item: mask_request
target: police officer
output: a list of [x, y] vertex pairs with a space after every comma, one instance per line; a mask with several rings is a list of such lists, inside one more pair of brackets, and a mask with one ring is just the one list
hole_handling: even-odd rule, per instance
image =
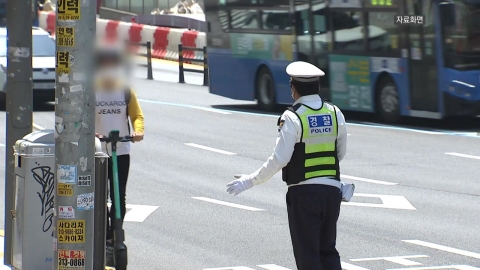
[[311, 64], [299, 61], [289, 64], [286, 69], [287, 74], [291, 77], [290, 81], [292, 96], [295, 101], [292, 107], [285, 111], [278, 120], [278, 134], [275, 148], [273, 153], [260, 169], [249, 175], [234, 175], [237, 179], [228, 184], [227, 192], [236, 195], [254, 186], [265, 182], [282, 168], [282, 179], [289, 185], [286, 200], [290, 231], [294, 254], [298, 270], [341, 270], [340, 256], [336, 249], [337, 222], [339, 215], [342, 198], [339, 163], [346, 154], [347, 133], [345, 119], [339, 108], [321, 99], [319, 95], [320, 77], [326, 75], [323, 71]]

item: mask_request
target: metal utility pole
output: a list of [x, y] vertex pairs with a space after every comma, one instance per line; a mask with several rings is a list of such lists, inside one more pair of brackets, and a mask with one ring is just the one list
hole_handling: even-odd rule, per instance
[[[91, 0], [57, 0], [56, 40], [57, 44], [56, 53], [56, 97], [55, 120], [55, 152], [56, 174], [55, 183], [57, 194], [55, 198], [56, 215], [55, 234], [54, 269], [93, 269], [94, 233], [94, 219], [95, 173], [94, 169], [95, 157], [95, 94], [93, 88], [94, 51], [96, 31], [96, 2]], [[105, 207], [105, 205], [98, 205], [95, 207]]]
[[14, 174], [15, 162], [13, 148], [15, 142], [32, 132], [32, 108], [33, 104], [32, 65], [32, 0], [7, 0], [7, 42], [8, 52], [7, 65], [6, 122], [5, 193], [5, 215], [4, 222], [5, 234], [4, 245], [5, 249], [4, 260], [4, 265], [12, 265], [12, 257], [13, 219], [15, 184], [15, 172]]

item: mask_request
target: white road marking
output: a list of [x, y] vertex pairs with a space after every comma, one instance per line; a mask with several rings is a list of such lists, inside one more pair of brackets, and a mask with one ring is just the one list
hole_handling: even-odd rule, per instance
[[383, 260], [399, 264], [406, 266], [415, 266], [422, 265], [422, 263], [417, 262], [410, 260], [407, 259], [410, 258], [428, 258], [428, 256], [424, 255], [412, 255], [410, 256], [397, 256], [387, 257], [369, 258], [355, 259], [351, 259], [349, 260], [354, 262], [371, 261], [378, 261]]
[[361, 206], [365, 207], [382, 208], [393, 209], [412, 210], [416, 210], [416, 209], [404, 196], [387, 195], [369, 194], [359, 193], [354, 193], [353, 197], [363, 197], [378, 198], [382, 200], [382, 204], [365, 203], [349, 202], [342, 202], [342, 205]]
[[185, 145], [197, 148], [206, 150], [223, 154], [228, 155], [236, 155], [236, 153], [226, 151], [209, 147], [200, 145], [193, 143], [185, 143]]
[[5, 147], [5, 144], [0, 143], [0, 147]]
[[202, 197], [192, 197], [192, 199], [200, 200], [212, 203], [228, 206], [241, 209], [252, 211], [266, 211], [263, 209], [261, 209], [247, 206], [236, 204], [218, 200]]
[[350, 136], [352, 134], [347, 134], [347, 136]]
[[450, 153], [444, 153], [447, 155], [462, 157], [467, 158], [476, 159], [480, 159], [480, 156], [477, 156], [464, 154], [452, 152], [448, 152]]
[[211, 108], [203, 107], [191, 106], [190, 108], [198, 109], [201, 110], [211, 112], [222, 114], [229, 115], [233, 113], [228, 112], [215, 109]]
[[[144, 222], [148, 216], [152, 214], [157, 208], [158, 210], [158, 206], [140, 205], [130, 204], [126, 204], [126, 209], [130, 209], [125, 215], [124, 221], [127, 222]], [[111, 207], [111, 203], [108, 203], [108, 206]]]
[[266, 265], [257, 265], [258, 267], [269, 270], [292, 270], [284, 267], [283, 267], [273, 264], [268, 264]]
[[479, 259], [480, 259], [480, 254], [478, 253], [463, 250], [449, 247], [437, 244], [427, 242], [419, 240], [401, 240], [408, 243], [422, 246], [447, 252], [465, 256], [474, 258]]
[[451, 265], [447, 266], [440, 266], [428, 267], [410, 268], [405, 268], [387, 269], [388, 270], [429, 270], [448, 269], [467, 270], [480, 270], [480, 268], [470, 266], [466, 265]]
[[[235, 266], [233, 267], [212, 268], [206, 268], [202, 270], [256, 270], [254, 269], [249, 267], [243, 266]], [[257, 267], [259, 267], [263, 269], [272, 270], [292, 270], [290, 269], [273, 264], [267, 264], [265, 265], [257, 265]], [[353, 265], [348, 263], [342, 262], [341, 263], [342, 269], [347, 270], [371, 270], [369, 269]]]
[[389, 182], [376, 180], [364, 178], [352, 176], [346, 175], [344, 175], [342, 173], [341, 178], [345, 178], [347, 179], [359, 181], [371, 183], [385, 185], [398, 185], [398, 183]]
[[37, 124], [33, 123], [32, 125], [34, 129], [41, 130], [47, 129]]
[[137, 100], [141, 102], [142, 102], [158, 104], [173, 106], [180, 107], [184, 107], [193, 109], [197, 109], [212, 112], [222, 114], [234, 114], [232, 113], [236, 111], [231, 111], [218, 109], [200, 106], [191, 105], [185, 104], [174, 103], [158, 101], [154, 100], [140, 99]]
[[248, 267], [242, 266], [233, 266], [235, 267], [231, 267], [215, 268], [206, 268], [202, 270], [256, 270]]
[[366, 268], [365, 268], [353, 265], [354, 264], [344, 263], [346, 262], [341, 262], [341, 265], [342, 269], [347, 270], [371, 270]]

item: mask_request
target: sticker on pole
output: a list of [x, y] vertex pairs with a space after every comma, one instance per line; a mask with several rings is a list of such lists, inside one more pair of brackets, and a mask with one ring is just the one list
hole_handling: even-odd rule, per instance
[[79, 20], [80, 18], [80, 0], [57, 0], [57, 12], [58, 20]]
[[93, 210], [94, 208], [94, 193], [84, 193], [86, 194], [82, 194], [78, 195], [77, 200], [77, 209], [80, 210]]
[[57, 27], [56, 36], [57, 46], [70, 47], [74, 47], [75, 45], [75, 32], [73, 27]]
[[91, 186], [91, 175], [81, 175], [83, 176], [78, 176], [78, 186]]
[[81, 250], [64, 250], [60, 249], [59, 251], [58, 249], [58, 270], [70, 270], [85, 269], [85, 251]]
[[75, 184], [77, 180], [77, 166], [75, 165], [58, 165], [57, 170], [57, 179], [59, 183], [70, 184]]
[[85, 243], [85, 220], [57, 220], [58, 236], [58, 243]]
[[60, 196], [73, 196], [73, 185], [71, 184], [61, 184], [59, 183], [57, 187], [57, 195]]
[[56, 72], [59, 74], [70, 74], [71, 58], [70, 52], [61, 51], [57, 51], [56, 54]]
[[75, 211], [73, 207], [74, 206], [59, 206], [58, 215], [59, 213], [58, 217], [61, 219], [71, 219], [75, 218]]

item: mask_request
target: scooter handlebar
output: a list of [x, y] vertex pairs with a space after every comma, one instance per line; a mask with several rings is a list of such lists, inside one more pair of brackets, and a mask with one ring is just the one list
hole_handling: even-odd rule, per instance
[[110, 143], [113, 142], [129, 142], [133, 141], [133, 136], [127, 136], [115, 138], [112, 138], [108, 136], [102, 136], [98, 139], [102, 142]]

